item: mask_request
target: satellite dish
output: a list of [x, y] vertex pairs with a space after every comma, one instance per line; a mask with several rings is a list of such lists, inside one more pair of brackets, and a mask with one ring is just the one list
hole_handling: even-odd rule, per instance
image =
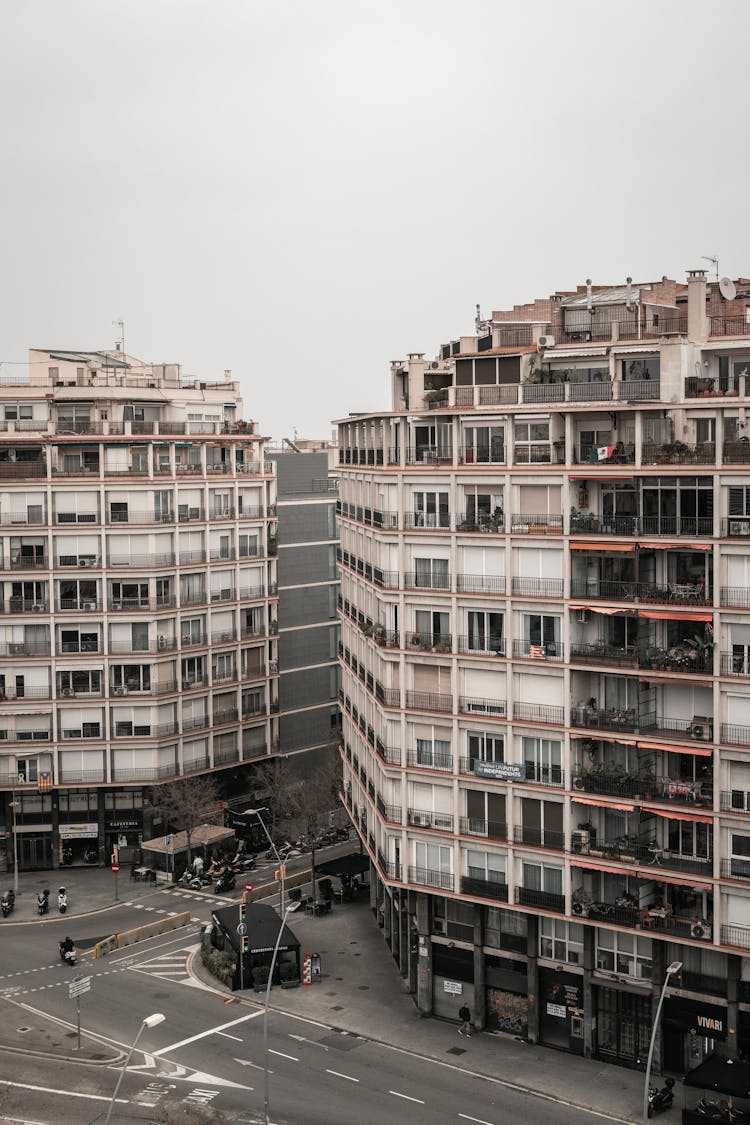
[[736, 296], [736, 287], [733, 281], [728, 277], [724, 277], [719, 280], [719, 290], [723, 298], [728, 301], [734, 300]]

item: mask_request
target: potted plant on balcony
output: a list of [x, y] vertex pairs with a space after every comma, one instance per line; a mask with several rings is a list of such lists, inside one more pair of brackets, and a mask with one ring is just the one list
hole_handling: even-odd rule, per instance
[[590, 894], [582, 887], [580, 887], [572, 892], [572, 913], [578, 916], [587, 917], [588, 915], [592, 900]]
[[421, 647], [422, 641], [421, 634], [417, 632], [410, 633], [408, 638], [410, 646], [417, 648]]
[[361, 627], [362, 634], [367, 637], [371, 637], [373, 634], [373, 626], [370, 622], [365, 622]]
[[385, 645], [386, 641], [386, 633], [385, 629], [381, 624], [375, 628], [374, 635], [374, 639], [376, 643], [381, 647]]

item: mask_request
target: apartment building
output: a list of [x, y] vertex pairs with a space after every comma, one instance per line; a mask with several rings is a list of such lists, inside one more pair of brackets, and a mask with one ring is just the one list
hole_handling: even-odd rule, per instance
[[335, 755], [340, 736], [338, 641], [340, 634], [337, 605], [339, 588], [336, 552], [338, 545], [338, 522], [336, 512], [338, 472], [332, 473], [330, 463], [334, 451], [329, 443], [298, 439], [278, 447], [267, 447], [267, 458], [275, 466], [277, 486], [279, 623], [278, 651], [279, 659], [279, 753], [300, 755], [299, 768], [304, 773], [331, 753]]
[[432, 361], [417, 353], [391, 365], [392, 409], [341, 419], [339, 433], [344, 800], [372, 860], [373, 901], [390, 947], [422, 1012], [453, 1017], [464, 999], [481, 1025], [624, 1065], [643, 1066], [656, 1002], [670, 962], [683, 963], [667, 992], [657, 1062], [682, 1071], [717, 1047], [731, 1055], [750, 1055], [750, 454], [747, 405], [750, 388], [750, 280], [711, 282], [697, 269], [685, 280], [581, 287], [478, 319], [476, 335], [449, 341]]
[[10, 870], [16, 850], [20, 869], [51, 868], [67, 863], [102, 862], [116, 844], [127, 862], [149, 829], [149, 798], [154, 785], [186, 775], [214, 771], [224, 793], [239, 787], [252, 764], [278, 747], [275, 479], [254, 424], [243, 419], [239, 386], [228, 371], [218, 384], [183, 378], [179, 364], [148, 365], [121, 352], [74, 352], [36, 349], [30, 352], [28, 379], [3, 378], [0, 385], [0, 801], [4, 858]]

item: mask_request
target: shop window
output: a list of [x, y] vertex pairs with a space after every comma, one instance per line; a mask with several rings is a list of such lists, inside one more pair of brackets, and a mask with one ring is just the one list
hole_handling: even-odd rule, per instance
[[600, 971], [611, 972], [630, 977], [650, 980], [652, 975], [651, 940], [603, 929], [596, 929], [596, 966]]
[[570, 923], [556, 919], [544, 917], [540, 917], [539, 928], [539, 956], [561, 962], [576, 964], [583, 964], [583, 957], [584, 927], [577, 923]]

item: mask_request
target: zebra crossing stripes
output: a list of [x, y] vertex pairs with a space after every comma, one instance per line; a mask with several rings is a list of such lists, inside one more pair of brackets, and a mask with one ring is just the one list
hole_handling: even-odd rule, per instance
[[187, 946], [171, 952], [161, 954], [147, 961], [129, 966], [134, 971], [166, 980], [179, 981], [190, 979], [187, 969], [187, 959], [194, 946]]

